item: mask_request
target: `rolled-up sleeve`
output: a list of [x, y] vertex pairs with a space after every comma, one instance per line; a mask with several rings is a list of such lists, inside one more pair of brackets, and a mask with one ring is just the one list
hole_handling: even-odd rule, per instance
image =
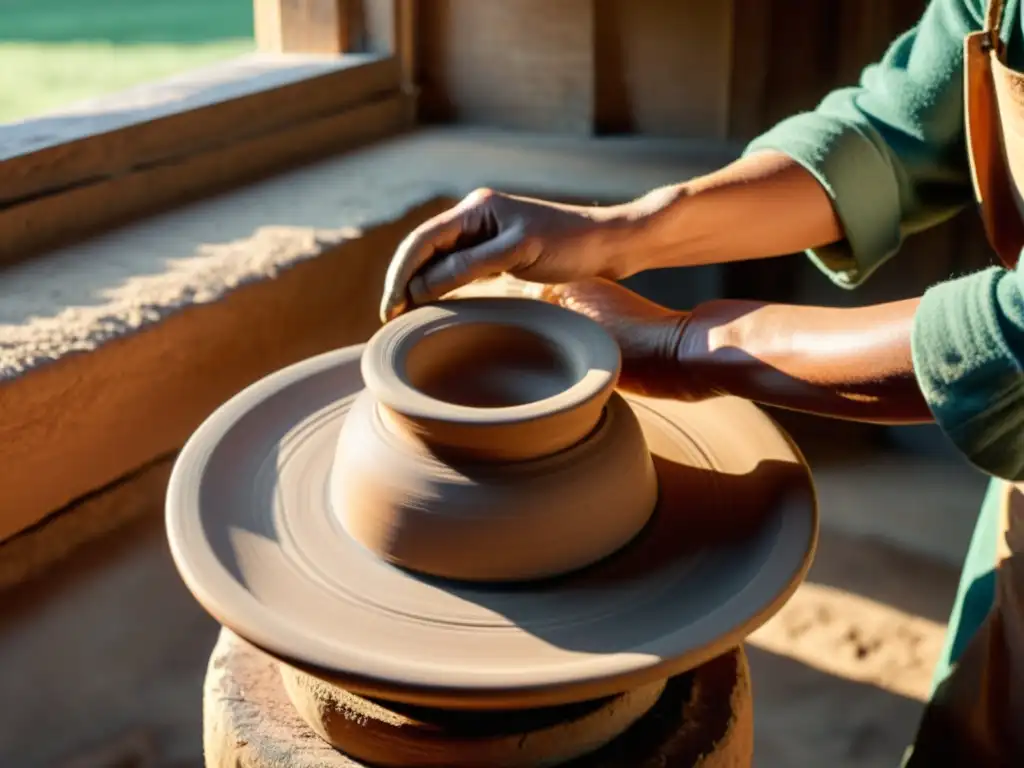
[[1024, 262], [1015, 271], [993, 268], [938, 285], [926, 292], [915, 316], [912, 343], [914, 367], [921, 389], [940, 427], [972, 463], [989, 474], [1014, 482], [1024, 481]]
[[809, 255], [838, 286], [854, 288], [897, 251], [906, 235], [934, 225], [951, 216], [971, 199], [971, 184], [964, 146], [963, 71], [963, 41], [966, 34], [981, 27], [983, 0], [932, 0], [918, 24], [894, 42], [880, 62], [865, 69], [859, 85], [830, 93], [815, 110], [785, 120], [747, 146], [747, 153], [771, 149], [791, 156], [817, 178], [830, 197], [845, 234], [843, 241], [810, 251]]

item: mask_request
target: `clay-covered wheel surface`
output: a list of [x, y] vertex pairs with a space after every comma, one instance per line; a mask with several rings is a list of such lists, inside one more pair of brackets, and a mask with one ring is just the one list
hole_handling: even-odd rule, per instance
[[172, 554], [183, 579], [201, 604], [226, 627], [273, 655], [357, 693], [416, 704], [454, 708], [528, 708], [582, 701], [624, 691], [691, 669], [733, 647], [775, 613], [798, 586], [810, 564], [817, 537], [817, 508], [807, 466], [790, 441], [760, 409], [745, 401], [726, 397], [693, 404], [627, 397], [641, 423], [659, 475], [659, 503], [649, 525], [625, 548], [587, 570], [549, 581], [511, 587], [455, 584], [418, 576], [381, 561], [348, 537], [329, 506], [329, 482], [336, 439], [354, 397], [362, 390], [359, 345], [308, 359], [259, 381], [223, 405], [193, 435], [178, 458], [168, 489], [167, 526]]

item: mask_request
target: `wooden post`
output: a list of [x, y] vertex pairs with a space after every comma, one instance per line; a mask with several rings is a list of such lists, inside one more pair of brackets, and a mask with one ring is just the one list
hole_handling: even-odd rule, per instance
[[403, 80], [403, 86], [410, 89], [415, 88], [416, 76], [416, 0], [399, 0], [397, 7], [396, 31], [397, 49], [402, 66]]
[[351, 9], [349, 0], [254, 0], [255, 37], [260, 51], [276, 53], [343, 54], [352, 50], [350, 38]]

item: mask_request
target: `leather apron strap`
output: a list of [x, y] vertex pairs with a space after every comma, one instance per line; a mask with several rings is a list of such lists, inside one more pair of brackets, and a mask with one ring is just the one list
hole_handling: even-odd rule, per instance
[[994, 80], [994, 70], [999, 69], [1002, 52], [1001, 32], [1005, 13], [1005, 0], [988, 0], [984, 30], [969, 34], [965, 39], [964, 63], [965, 130], [973, 184], [987, 238], [1002, 262], [1009, 268], [1015, 267], [1024, 239], [1024, 221], [1015, 201], [1013, 183], [1008, 172], [1003, 142], [999, 107]]
[[987, 4], [986, 11], [985, 30], [994, 35], [993, 41], [998, 43], [1002, 26], [1002, 22], [1005, 14], [1005, 8], [1006, 4], [1005, 0], [990, 0]]

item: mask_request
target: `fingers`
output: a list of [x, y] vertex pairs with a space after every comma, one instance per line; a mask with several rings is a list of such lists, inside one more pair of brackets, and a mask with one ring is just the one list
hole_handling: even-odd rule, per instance
[[472, 246], [494, 234], [497, 222], [492, 210], [492, 202], [500, 196], [488, 189], [478, 189], [463, 199], [459, 204], [422, 224], [410, 233], [399, 245], [388, 268], [380, 309], [381, 318], [385, 323], [410, 307], [409, 284], [413, 278], [432, 258], [460, 247]]
[[456, 207], [424, 223], [411, 232], [398, 246], [387, 271], [380, 309], [381, 320], [385, 323], [407, 309], [409, 282], [420, 268], [437, 252], [453, 247], [464, 232], [464, 212], [460, 207]]
[[543, 284], [526, 281], [515, 277], [507, 273], [503, 273], [497, 277], [480, 279], [462, 286], [453, 291], [443, 295], [442, 299], [491, 298], [526, 298], [547, 301], [547, 291], [550, 286]]
[[451, 253], [426, 266], [409, 281], [408, 294], [414, 304], [420, 305], [434, 301], [464, 285], [477, 280], [497, 276], [513, 267], [514, 250], [522, 237], [522, 228], [514, 225], [486, 242]]

